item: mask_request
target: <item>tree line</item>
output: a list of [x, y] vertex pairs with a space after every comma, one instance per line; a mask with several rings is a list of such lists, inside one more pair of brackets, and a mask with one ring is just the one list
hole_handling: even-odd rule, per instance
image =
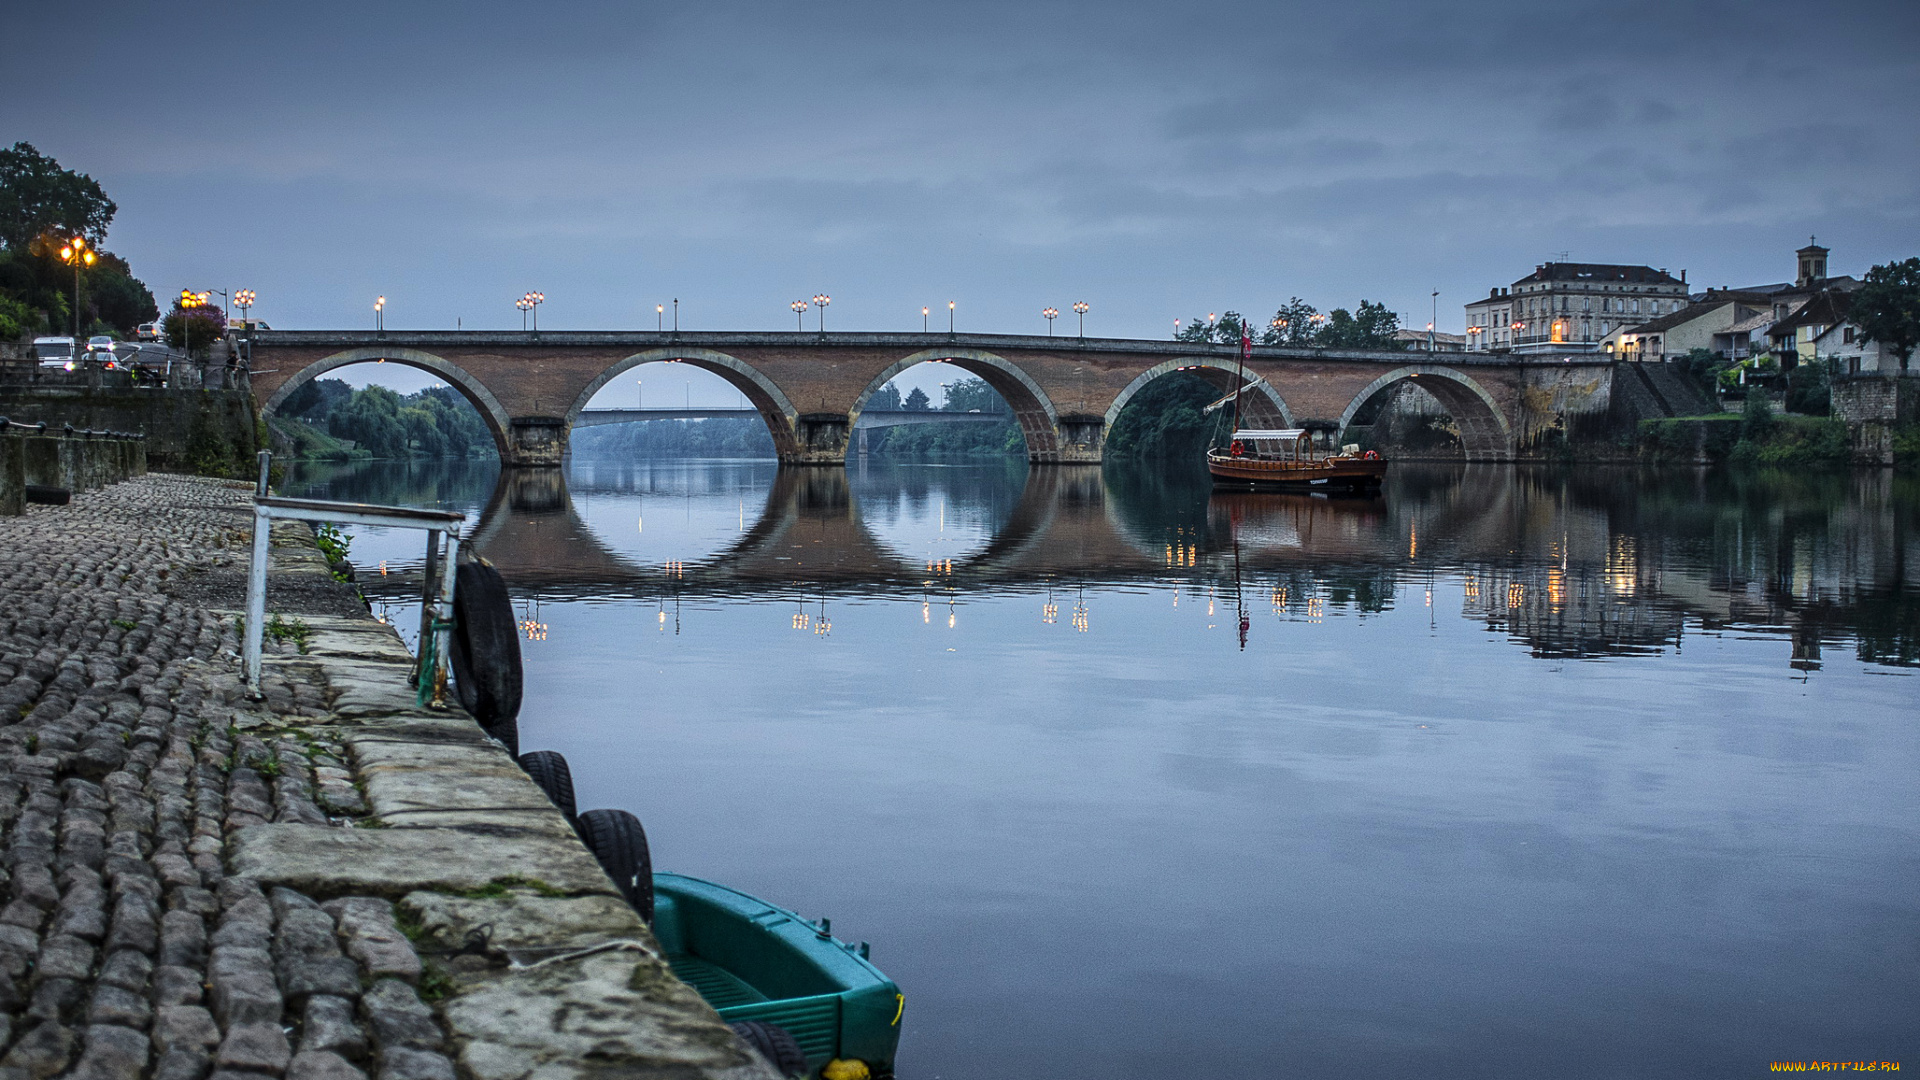
[[77, 299], [80, 335], [109, 334], [130, 338], [139, 324], [153, 320], [159, 313], [152, 292], [134, 276], [125, 259], [101, 248], [118, 207], [97, 181], [85, 174], [65, 169], [24, 141], [0, 151], [0, 340], [72, 333], [75, 321], [75, 269], [59, 255], [77, 236], [96, 254], [93, 264], [81, 264]]
[[[300, 425], [282, 424], [282, 433], [302, 456], [397, 458], [461, 458], [491, 452], [496, 448], [487, 427], [475, 408], [450, 387], [439, 386], [403, 395], [381, 385], [355, 389], [340, 379], [316, 379], [296, 389], [279, 408], [276, 418]], [[312, 432], [325, 432], [326, 440], [313, 437]]]
[[1315, 306], [1296, 296], [1276, 311], [1264, 326], [1252, 326], [1242, 314], [1231, 310], [1217, 317], [1212, 315], [1183, 322], [1174, 335], [1175, 340], [1200, 343], [1240, 344], [1243, 334], [1258, 344], [1278, 346], [1348, 349], [1397, 349], [1403, 344], [1394, 337], [1400, 329], [1399, 316], [1382, 304], [1362, 299], [1354, 312], [1342, 307], [1322, 314]]

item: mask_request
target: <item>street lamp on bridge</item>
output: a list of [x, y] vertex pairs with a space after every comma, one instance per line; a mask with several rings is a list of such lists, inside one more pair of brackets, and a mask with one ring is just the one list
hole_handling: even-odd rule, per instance
[[1090, 305], [1083, 301], [1074, 303], [1072, 309], [1078, 317], [1079, 321], [1079, 336], [1084, 338], [1084, 316], [1090, 309]]
[[931, 309], [927, 306], [923, 306], [922, 312], [923, 316], [923, 333], [928, 332], [928, 323]]
[[376, 328], [377, 332], [384, 333], [384, 315], [385, 297], [382, 295], [377, 297], [374, 307], [376, 318]]
[[808, 308], [808, 302], [805, 300], [796, 300], [789, 305], [790, 309], [796, 316], [796, 332], [803, 331], [803, 319], [804, 313]]
[[545, 299], [544, 293], [537, 291], [530, 291], [523, 296], [519, 304], [524, 305], [523, 309], [531, 314], [531, 332], [537, 336], [538, 331], [537, 318], [537, 308]]
[[656, 304], [657, 327], [657, 331], [664, 331], [664, 304]]
[[819, 311], [820, 324], [819, 331], [824, 336], [824, 310], [830, 303], [830, 296], [823, 293], [815, 295], [812, 299], [812, 303]]
[[1043, 317], [1047, 320], [1049, 336], [1053, 336], [1053, 323], [1060, 313], [1056, 308], [1050, 306], [1043, 309], [1042, 313]]
[[950, 336], [954, 335], [954, 314], [956, 305], [954, 301], [949, 301], [950, 327]]

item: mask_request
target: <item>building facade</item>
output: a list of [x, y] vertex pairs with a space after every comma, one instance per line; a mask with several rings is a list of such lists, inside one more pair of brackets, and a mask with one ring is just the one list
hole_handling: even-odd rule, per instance
[[1486, 297], [1466, 305], [1468, 351], [1507, 350], [1523, 352], [1600, 351], [1602, 341], [1617, 330], [1681, 311], [1690, 302], [1684, 270], [1679, 278], [1649, 266], [1548, 262], [1508, 287], [1494, 287]]

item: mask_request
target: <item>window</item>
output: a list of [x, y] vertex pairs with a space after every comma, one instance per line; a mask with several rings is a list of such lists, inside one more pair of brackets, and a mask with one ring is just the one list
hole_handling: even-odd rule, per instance
[[1846, 326], [1843, 331], [1843, 341], [1847, 344], [1852, 344], [1855, 340], [1855, 328], [1851, 326]]
[[1636, 298], [1631, 301], [1631, 313], [1636, 314], [1640, 313], [1640, 300]]
[[1591, 296], [1583, 297], [1582, 308], [1582, 312], [1592, 312], [1592, 300]]

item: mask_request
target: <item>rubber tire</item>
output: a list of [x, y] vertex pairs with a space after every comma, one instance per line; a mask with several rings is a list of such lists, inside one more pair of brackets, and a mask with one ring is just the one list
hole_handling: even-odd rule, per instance
[[516, 719], [521, 706], [524, 682], [516, 621], [506, 584], [497, 570], [485, 559], [472, 559], [457, 566], [454, 606], [454, 626], [450, 634], [450, 662], [454, 677], [456, 695], [462, 706], [487, 729], [505, 726]]
[[519, 756], [518, 762], [522, 768], [571, 824], [577, 823], [576, 799], [569, 764], [559, 752], [543, 750], [532, 752]]
[[597, 809], [579, 815], [577, 825], [582, 840], [631, 906], [647, 924], [651, 925], [654, 917], [654, 898], [650, 851], [644, 830], [638, 819], [628, 811], [613, 809]]
[[483, 732], [503, 745], [510, 755], [517, 757], [519, 753], [519, 745], [517, 720], [509, 717], [507, 720], [489, 725], [481, 725]]
[[728, 1024], [742, 1042], [761, 1056], [784, 1077], [799, 1077], [807, 1072], [807, 1060], [792, 1034], [784, 1028], [766, 1021], [750, 1020]]

